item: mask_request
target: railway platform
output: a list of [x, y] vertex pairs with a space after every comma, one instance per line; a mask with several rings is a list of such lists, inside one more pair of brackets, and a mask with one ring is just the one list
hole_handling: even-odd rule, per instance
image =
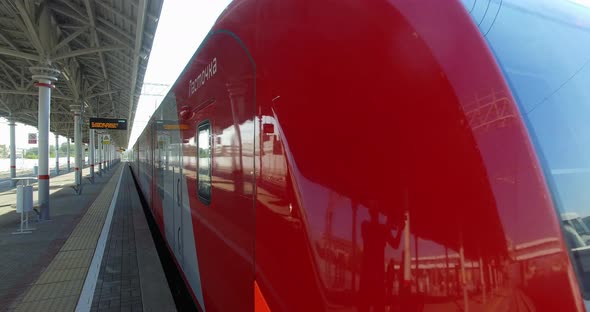
[[12, 234], [19, 226], [20, 218], [13, 207], [16, 198], [14, 189], [0, 193], [0, 287], [0, 311], [176, 311], [176, 307], [146, 219], [130, 169], [125, 163], [119, 163], [96, 178], [93, 183], [85, 179], [82, 192], [78, 195], [69, 188], [75, 179], [73, 171], [51, 179], [50, 189], [52, 216], [51, 221], [33, 222], [29, 225], [35, 228], [30, 234], [16, 235]]

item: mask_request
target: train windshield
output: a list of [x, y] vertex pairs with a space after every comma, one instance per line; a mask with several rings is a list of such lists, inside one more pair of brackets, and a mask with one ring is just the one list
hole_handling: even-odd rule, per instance
[[488, 1], [462, 0], [494, 54], [503, 72], [521, 111], [538, 154], [561, 221], [565, 240], [569, 246], [571, 259], [576, 271], [583, 295], [587, 301], [590, 297], [590, 191], [590, 1], [574, 0], [492, 0]]

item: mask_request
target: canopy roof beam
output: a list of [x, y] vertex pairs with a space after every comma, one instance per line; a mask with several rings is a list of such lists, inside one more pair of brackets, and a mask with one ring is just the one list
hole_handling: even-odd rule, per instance
[[[133, 115], [134, 104], [136, 100], [134, 96], [132, 96], [136, 93], [137, 77], [137, 73], [139, 66], [139, 58], [140, 50], [142, 46], [142, 37], [145, 20], [147, 13], [147, 7], [146, 0], [139, 0], [138, 5], [138, 9], [137, 20], [135, 30], [135, 47], [133, 55], [134, 60], [132, 70], [131, 86], [129, 90], [129, 110], [128, 115], [130, 119]], [[130, 124], [131, 124], [127, 131], [127, 140], [129, 139], [133, 125], [131, 120]]]
[[[38, 96], [38, 92], [33, 91], [15, 90], [10, 90], [0, 89], [0, 94], [6, 94], [23, 95]], [[73, 99], [69, 97], [57, 95], [52, 95], [52, 98], [64, 100], [68, 101], [72, 101]]]
[[8, 49], [0, 47], [0, 54], [29, 60], [39, 61], [40, 57], [37, 55], [27, 53], [15, 50]]
[[[22, 1], [14, 1], [14, 2], [26, 27], [27, 32], [31, 40], [31, 42], [37, 51], [39, 55], [44, 55], [45, 51], [43, 50], [43, 46], [40, 39], [34, 24], [28, 10], [24, 7], [25, 3]], [[31, 2], [26, 2], [29, 3]]]
[[[110, 51], [120, 49], [126, 49], [125, 47], [121, 46], [102, 46], [104, 47], [100, 47], [85, 49], [76, 50], [56, 56], [51, 59], [53, 61], [61, 60], [67, 58], [79, 56], [87, 54], [99, 53], [99, 55], [102, 55], [101, 52]], [[106, 69], [107, 68], [103, 69], [103, 72], [106, 76]]]
[[67, 37], [61, 41], [53, 48], [53, 52], [55, 52], [61, 48], [67, 46], [69, 42], [76, 38], [86, 31], [88, 30], [88, 26], [84, 26], [79, 29], [71, 34]]

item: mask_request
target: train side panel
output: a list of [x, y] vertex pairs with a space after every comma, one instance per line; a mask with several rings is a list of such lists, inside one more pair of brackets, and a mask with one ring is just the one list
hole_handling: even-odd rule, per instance
[[[175, 258], [202, 309], [213, 311], [249, 311], [267, 306], [274, 311], [376, 311], [535, 310], [581, 310], [581, 300], [553, 204], [535, 152], [514, 99], [491, 52], [465, 8], [457, 1], [434, 2], [420, 1], [235, 1], [226, 9], [173, 88], [137, 144], [140, 185]], [[158, 122], [174, 125], [172, 130], [160, 130]]]
[[[238, 35], [225, 30], [214, 31], [210, 35], [185, 74], [174, 89], [180, 118], [190, 129], [183, 131], [183, 169], [187, 182], [187, 202], [191, 208], [195, 241], [199, 254], [200, 270], [204, 286], [205, 309], [214, 311], [239, 310], [253, 308], [253, 286], [254, 272], [253, 268], [254, 228], [254, 168], [253, 147], [254, 143], [255, 81], [254, 64]], [[228, 293], [232, 293], [232, 300], [224, 300]]]
[[[541, 311], [581, 309], [581, 298], [563, 240], [557, 215], [535, 152], [517, 106], [506, 81], [484, 39], [463, 6], [457, 1], [434, 2], [386, 1], [355, 2], [297, 1], [261, 1], [258, 39], [255, 58], [259, 69], [259, 95], [265, 98], [257, 101], [269, 132], [261, 135], [262, 172], [257, 184], [256, 245], [257, 278], [263, 296], [272, 310], [359, 310], [442, 311], [513, 308], [524, 307]], [[548, 292], [546, 285], [560, 285]], [[275, 175], [285, 175], [287, 184]]]

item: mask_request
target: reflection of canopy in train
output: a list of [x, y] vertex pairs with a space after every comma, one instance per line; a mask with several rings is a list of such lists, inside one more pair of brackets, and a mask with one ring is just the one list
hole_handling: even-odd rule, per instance
[[[361, 200], [349, 208], [356, 214], [361, 207], [369, 207], [377, 205], [382, 214], [398, 222], [403, 218], [404, 211], [410, 207], [410, 232], [418, 238], [432, 241], [454, 250], [459, 250], [461, 240], [466, 257], [477, 259], [481, 257], [500, 257], [507, 248], [502, 226], [492, 188], [492, 181], [483, 165], [485, 161], [481, 158], [479, 146], [474, 141], [473, 135], [463, 128], [452, 125], [452, 117], [446, 120], [428, 118], [429, 127], [447, 130], [436, 139], [447, 143], [455, 141], [456, 147], [432, 142], [428, 132], [419, 132], [412, 130], [416, 134], [412, 141], [405, 141], [392, 135], [386, 140], [374, 133], [368, 136], [365, 144], [373, 149], [377, 149], [384, 144], [393, 144], [400, 152], [395, 155], [389, 155], [389, 162], [373, 162], [358, 164], [358, 153], [353, 152], [340, 154], [335, 160], [329, 153], [308, 153], [295, 151], [299, 160], [300, 170], [310, 178], [320, 184], [338, 186], [334, 191]], [[491, 110], [497, 113], [482, 112], [476, 114], [477, 104], [472, 110], [474, 116], [469, 122], [486, 124], [480, 130], [499, 125], [496, 121], [501, 119], [504, 124], [507, 118], [514, 117], [511, 110], [497, 108], [498, 105], [504, 107], [505, 98], [497, 99], [496, 91], [482, 97], [479, 102], [481, 109], [486, 111]], [[409, 159], [410, 155], [436, 155], [436, 159], [430, 159], [418, 164]], [[305, 144], [312, 150], [322, 148], [323, 140], [311, 140]], [[338, 145], [346, 146], [348, 142], [346, 136], [329, 137]], [[378, 177], [388, 177], [388, 183], [373, 184], [367, 183]], [[451, 180], [453, 184], [453, 193], [440, 186]], [[392, 199], [386, 203], [375, 202], [373, 198], [386, 198]], [[342, 168], [351, 167], [351, 174], [342, 174]], [[355, 164], [363, 168], [355, 169]], [[411, 190], [404, 193], [402, 189]], [[323, 166], [315, 166], [319, 162]], [[494, 176], [497, 181], [502, 179]], [[419, 144], [423, 141], [429, 144]]]
[[[575, 309], [580, 297], [572, 280], [573, 272], [561, 239], [558, 219], [532, 141], [505, 77], [488, 44], [459, 1], [419, 3], [415, 1], [294, 1], [241, 0], [232, 2], [165, 99], [138, 142], [135, 169], [152, 212], [198, 304], [210, 311], [254, 310], [260, 302], [274, 310], [385, 310], [385, 292], [391, 293], [391, 279], [398, 282], [392, 310], [419, 311], [433, 296], [451, 310], [473, 307], [494, 310], [494, 302], [512, 296], [528, 296], [536, 309]], [[216, 60], [216, 74], [198, 79], [212, 60]], [[158, 119], [165, 125], [178, 120], [178, 129], [159, 130]], [[492, 11], [502, 5], [491, 0]], [[513, 299], [505, 306], [520, 307]], [[554, 285], [556, 290], [546, 291], [544, 285]], [[507, 15], [499, 14], [498, 23]]]

